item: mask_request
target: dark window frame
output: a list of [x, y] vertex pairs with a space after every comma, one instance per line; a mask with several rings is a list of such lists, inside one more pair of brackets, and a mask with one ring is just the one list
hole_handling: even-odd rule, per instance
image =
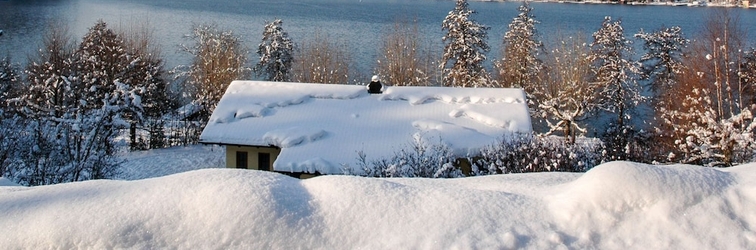
[[249, 167], [249, 160], [248, 153], [245, 151], [236, 151], [236, 168], [244, 169], [248, 169]]
[[264, 153], [260, 152], [259, 154], [258, 152], [258, 169], [260, 170], [269, 171], [273, 170], [271, 168], [271, 154], [269, 153]]

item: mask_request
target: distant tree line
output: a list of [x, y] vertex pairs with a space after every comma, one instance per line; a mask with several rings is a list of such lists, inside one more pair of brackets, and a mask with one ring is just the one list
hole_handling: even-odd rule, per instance
[[[595, 33], [559, 37], [552, 48], [546, 48], [537, 31], [538, 21], [526, 1], [506, 28], [499, 58], [486, 67], [489, 27], [476, 22], [466, 0], [458, 0], [442, 23], [441, 48], [436, 48], [433, 41], [424, 41], [415, 22], [403, 20], [384, 32], [373, 74], [380, 74], [387, 85], [467, 87], [517, 87], [525, 90], [537, 132], [530, 135], [505, 135], [506, 139], [469, 158], [471, 172], [481, 174], [539, 171], [583, 171], [600, 162], [611, 160], [666, 163], [688, 163], [712, 166], [730, 166], [752, 160], [754, 149], [754, 120], [756, 68], [756, 50], [747, 46], [739, 20], [723, 9], [708, 17], [704, 31], [689, 41], [679, 27], [664, 27], [652, 32], [641, 31], [631, 36], [625, 34], [621, 21], [607, 17]], [[100, 20], [76, 43], [65, 27], [51, 25], [38, 50], [23, 67], [3, 58], [0, 64], [0, 174], [26, 185], [35, 185], [113, 177], [118, 173], [119, 152], [197, 143], [199, 135], [231, 80], [255, 77], [261, 80], [348, 84], [360, 82], [367, 74], [356, 71], [347, 45], [321, 32], [298, 44], [290, 38], [280, 19], [264, 23], [261, 41], [255, 51], [259, 59], [254, 65], [249, 63], [250, 50], [237, 34], [210, 24], [195, 25], [187, 38], [193, 43], [180, 47], [193, 58], [189, 65], [165, 70], [164, 59], [155, 45], [148, 24], [113, 30]], [[417, 170], [438, 177], [456, 175], [442, 147], [415, 145], [415, 149], [441, 149], [439, 170]], [[373, 162], [365, 161], [365, 167], [393, 166], [391, 158]], [[641, 42], [645, 50], [638, 60], [634, 60], [633, 41]], [[400, 162], [417, 150], [405, 150], [393, 158]], [[580, 139], [588, 134], [601, 140]]]

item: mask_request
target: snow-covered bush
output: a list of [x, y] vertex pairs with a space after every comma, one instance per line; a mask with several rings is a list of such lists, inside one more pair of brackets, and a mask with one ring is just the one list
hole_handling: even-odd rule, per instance
[[443, 21], [441, 29], [447, 32], [442, 38], [444, 45], [443, 54], [440, 66], [443, 72], [442, 85], [452, 87], [489, 87], [492, 81], [490, 76], [483, 66], [483, 62], [487, 59], [485, 54], [491, 49], [486, 41], [488, 33], [489, 27], [482, 25], [471, 19], [471, 15], [476, 13], [476, 11], [469, 9], [467, 0], [456, 0], [455, 8], [449, 12]]
[[258, 76], [262, 76], [265, 81], [290, 81], [290, 74], [292, 67], [295, 45], [287, 33], [283, 29], [280, 18], [266, 24], [264, 28], [262, 42], [258, 45], [257, 54], [261, 57], [254, 70]]
[[17, 161], [20, 159], [19, 154], [19, 149], [25, 144], [23, 140], [27, 139], [28, 137], [21, 133], [24, 120], [17, 117], [10, 117], [4, 116], [0, 121], [0, 177], [4, 177], [9, 179], [13, 179], [14, 174], [16, 171]]
[[[367, 154], [363, 151], [358, 152], [358, 168], [362, 169], [367, 177], [414, 177], [437, 178], [451, 178], [464, 176], [461, 171], [454, 163], [458, 159], [452, 154], [451, 150], [440, 138], [438, 142], [430, 142], [420, 134], [416, 134], [411, 142], [401, 148], [390, 158], [381, 158], [373, 160], [368, 160]], [[347, 174], [352, 174], [347, 165], [345, 168]]]
[[603, 146], [600, 141], [587, 139], [578, 143], [571, 144], [560, 138], [545, 136], [538, 136], [531, 134], [516, 133], [502, 136], [498, 143], [482, 148], [480, 155], [472, 158], [472, 175], [506, 174], [513, 173], [562, 171], [567, 172], [583, 172], [603, 162], [602, 154]]

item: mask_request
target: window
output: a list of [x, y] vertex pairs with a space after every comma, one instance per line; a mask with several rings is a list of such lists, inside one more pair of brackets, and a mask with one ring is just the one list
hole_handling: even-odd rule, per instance
[[270, 154], [268, 153], [258, 153], [258, 169], [260, 170], [269, 171], [271, 170], [270, 165]]
[[237, 151], [236, 154], [236, 168], [241, 168], [245, 169], [248, 168], [248, 156], [247, 152], [239, 151]]

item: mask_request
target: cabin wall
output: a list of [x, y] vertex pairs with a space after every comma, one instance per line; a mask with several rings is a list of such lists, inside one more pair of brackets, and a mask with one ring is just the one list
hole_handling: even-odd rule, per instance
[[280, 148], [270, 147], [237, 146], [227, 145], [226, 148], [226, 168], [237, 168], [238, 159], [237, 158], [237, 152], [246, 152], [247, 158], [247, 169], [251, 169], [260, 170], [260, 167], [258, 163], [260, 158], [259, 157], [261, 153], [269, 154], [269, 159], [268, 166], [270, 166], [270, 171], [273, 171], [273, 164], [281, 152]]

